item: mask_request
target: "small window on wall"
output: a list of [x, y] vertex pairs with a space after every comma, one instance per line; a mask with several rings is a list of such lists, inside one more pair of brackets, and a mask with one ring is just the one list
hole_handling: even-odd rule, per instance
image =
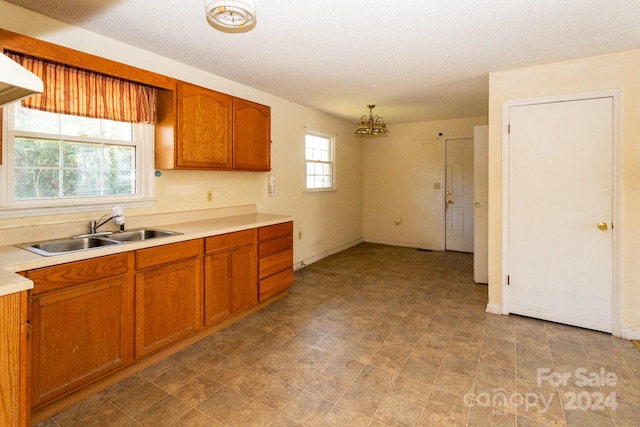
[[335, 138], [320, 133], [305, 131], [305, 148], [306, 170], [306, 191], [320, 191], [335, 190], [335, 173], [334, 148]]

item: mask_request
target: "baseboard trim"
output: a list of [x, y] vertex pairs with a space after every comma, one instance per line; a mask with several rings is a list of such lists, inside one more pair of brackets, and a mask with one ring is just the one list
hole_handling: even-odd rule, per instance
[[486, 307], [486, 312], [494, 314], [502, 315], [502, 311], [501, 306], [499, 306], [495, 304], [488, 303]]
[[379, 239], [364, 239], [364, 241], [368, 243], [381, 244], [393, 246], [399, 246], [404, 247], [424, 249], [434, 251], [444, 251], [444, 248], [435, 248], [430, 245], [426, 244], [421, 244], [413, 242], [408, 242], [391, 240]]
[[364, 238], [360, 238], [338, 246], [332, 249], [322, 252], [319, 254], [310, 257], [298, 262], [294, 263], [294, 270], [297, 270], [322, 259], [355, 246], [363, 242]]
[[631, 329], [623, 328], [621, 328], [621, 338], [632, 340], [640, 340], [640, 331]]

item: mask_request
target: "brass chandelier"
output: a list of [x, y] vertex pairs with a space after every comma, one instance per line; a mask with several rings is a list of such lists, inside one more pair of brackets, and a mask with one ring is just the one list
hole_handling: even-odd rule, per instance
[[377, 115], [373, 116], [372, 110], [377, 105], [368, 105], [369, 111], [369, 116], [365, 115], [362, 116], [355, 130], [355, 134], [364, 135], [371, 135], [388, 134], [389, 130], [387, 129], [382, 117]]

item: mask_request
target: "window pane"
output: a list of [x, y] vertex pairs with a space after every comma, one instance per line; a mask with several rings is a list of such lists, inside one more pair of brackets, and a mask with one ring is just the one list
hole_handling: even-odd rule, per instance
[[15, 169], [15, 199], [50, 198], [59, 197], [59, 175], [57, 170], [47, 169], [25, 168], [27, 169]]
[[123, 141], [132, 141], [133, 139], [132, 131], [133, 127], [131, 123], [120, 122], [109, 120], [101, 120], [101, 131], [100, 138], [107, 139]]
[[59, 163], [60, 147], [59, 141], [43, 140], [20, 138], [15, 138], [14, 150], [15, 156], [15, 163], [16, 167], [29, 166], [52, 167], [57, 167]]
[[60, 134], [60, 122], [58, 114], [27, 108], [23, 108], [19, 103], [15, 103], [15, 130], [27, 130], [33, 132]]
[[82, 136], [94, 138], [100, 138], [100, 119], [95, 119], [84, 117], [68, 115], [64, 115], [60, 114], [61, 122], [61, 135]]

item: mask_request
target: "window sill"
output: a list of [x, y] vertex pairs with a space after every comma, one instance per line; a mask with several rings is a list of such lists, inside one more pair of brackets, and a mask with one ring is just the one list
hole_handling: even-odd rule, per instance
[[338, 191], [338, 189], [336, 188], [333, 188], [329, 189], [307, 189], [303, 190], [303, 194], [309, 194], [328, 193], [334, 193]]
[[0, 219], [20, 218], [57, 215], [101, 211], [109, 211], [116, 205], [126, 208], [130, 208], [147, 207], [151, 206], [155, 203], [156, 199], [140, 199], [138, 200], [84, 204], [37, 207], [0, 207]]

